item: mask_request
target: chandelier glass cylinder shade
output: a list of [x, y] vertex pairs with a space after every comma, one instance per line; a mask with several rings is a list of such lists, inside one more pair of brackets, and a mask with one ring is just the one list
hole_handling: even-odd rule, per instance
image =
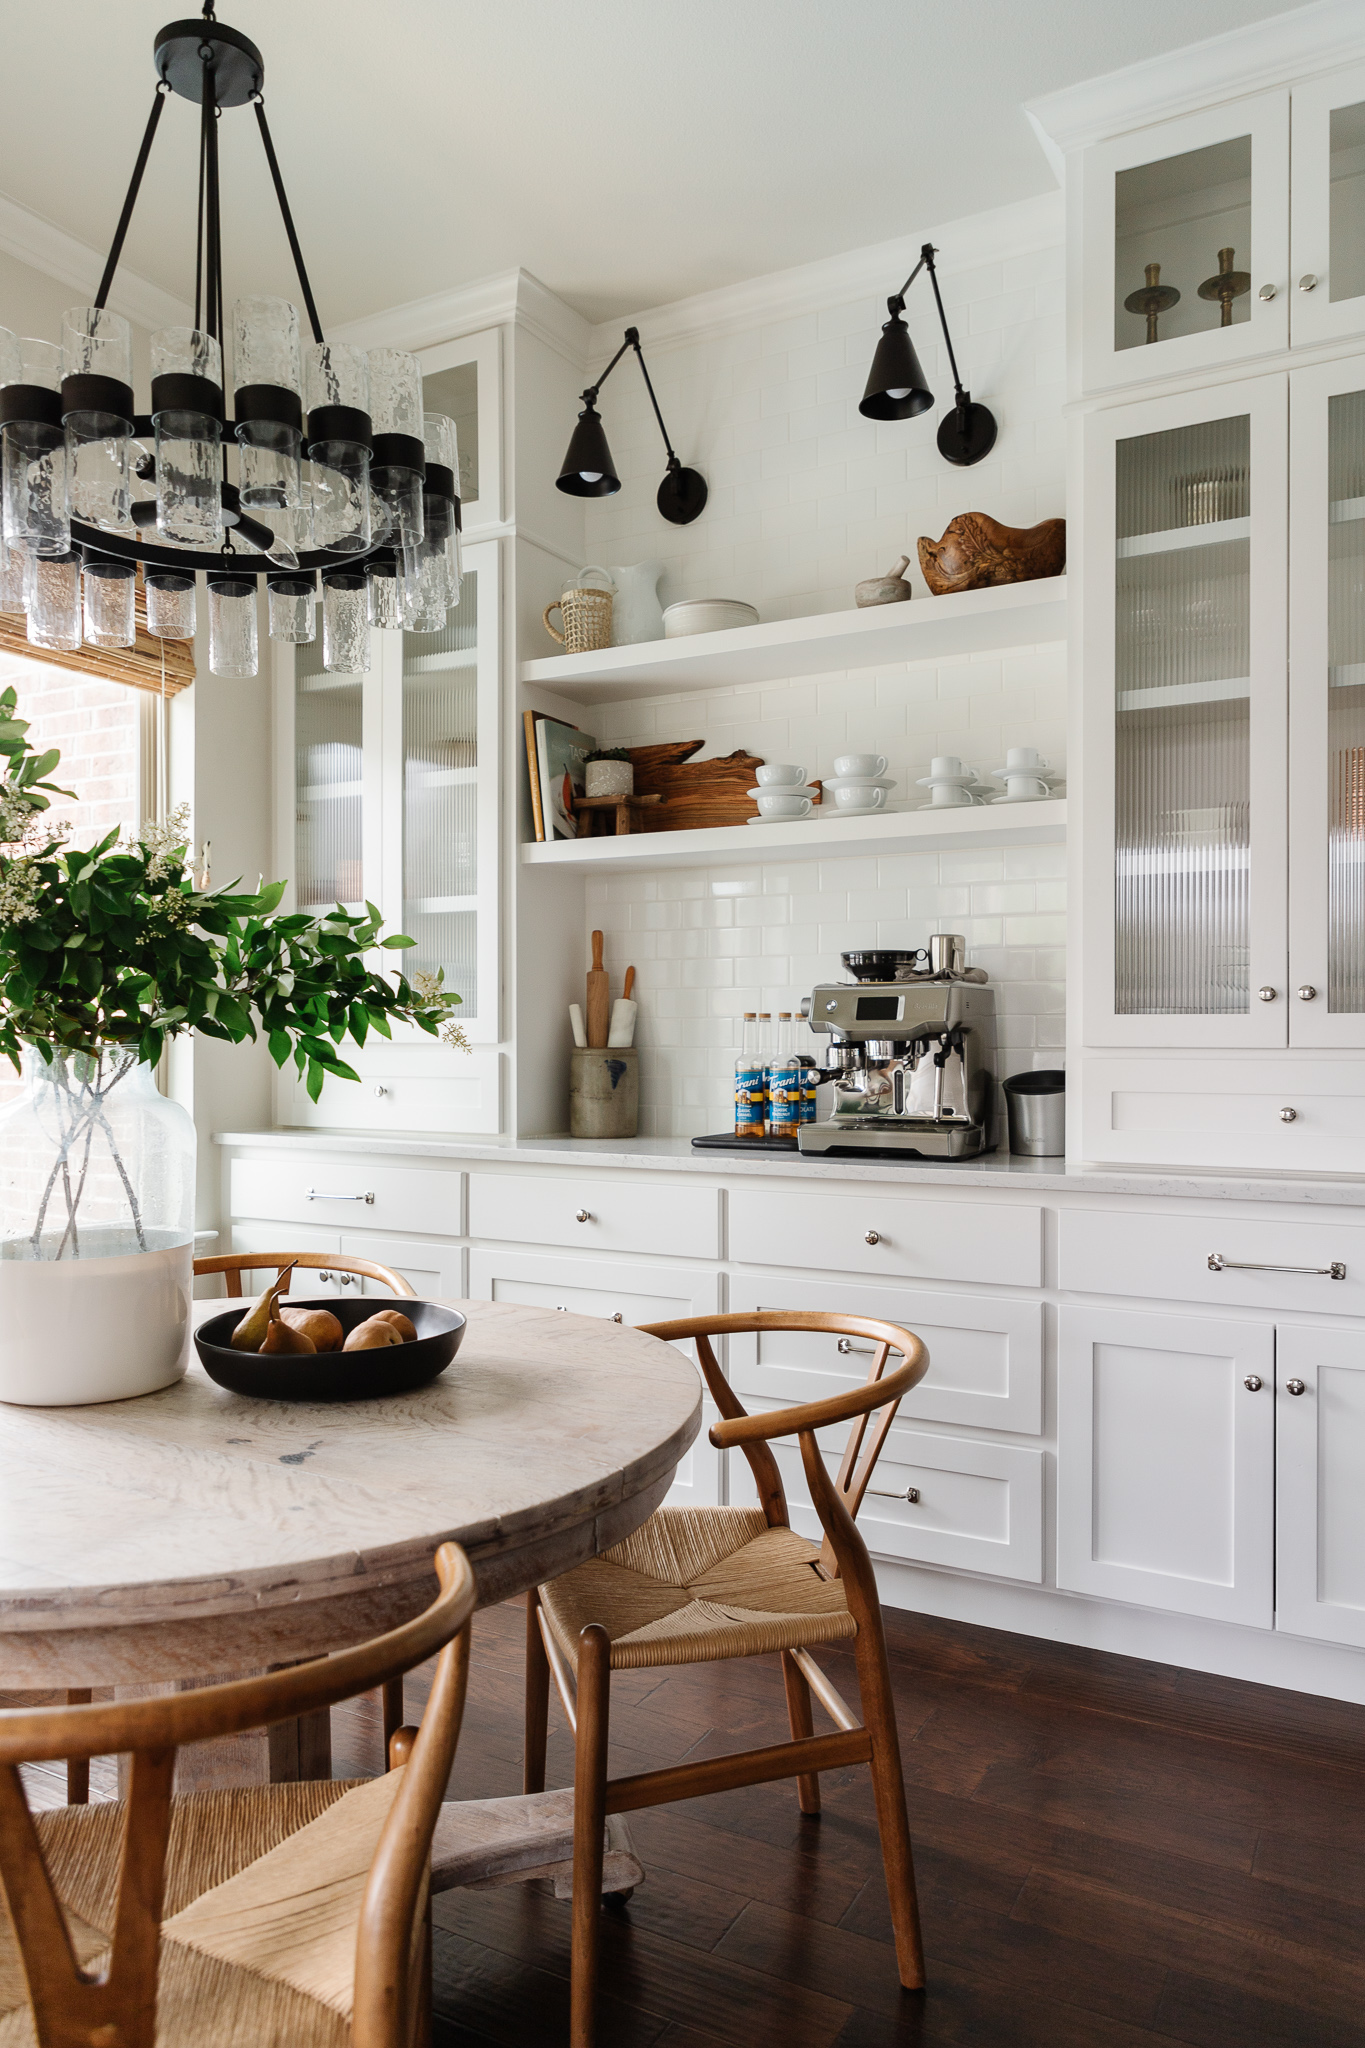
[[[168, 640], [194, 637], [197, 576], [206, 579], [211, 669], [220, 676], [256, 675], [259, 583], [266, 578], [270, 636], [295, 644], [313, 637], [320, 574], [328, 668], [368, 673], [370, 626], [440, 631], [460, 592], [458, 464], [453, 423], [423, 412], [421, 367], [410, 353], [329, 343], [323, 333], [264, 108], [264, 63], [257, 45], [217, 20], [210, 0], [200, 18], [173, 22], [154, 38], [155, 94], [95, 301], [64, 314], [60, 341], [23, 338], [0, 326], [0, 609], [27, 614], [30, 641], [51, 648], [134, 644], [130, 610], [141, 565], [149, 632]], [[149, 401], [141, 410], [133, 383], [131, 328], [107, 303], [158, 126], [172, 97], [197, 108], [199, 159], [196, 256], [192, 323], [153, 334]], [[252, 108], [299, 284], [302, 306], [263, 293], [224, 298], [218, 122], [229, 110]]]
[[926, 243], [921, 249], [920, 260], [898, 293], [887, 300], [889, 317], [882, 329], [859, 410], [863, 416], [880, 421], [898, 421], [916, 417], [935, 403], [903, 317], [907, 293], [923, 269], [929, 273], [954, 383], [955, 404], [939, 424], [937, 444], [943, 458], [956, 466], [972, 466], [993, 448], [998, 432], [996, 419], [987, 407], [973, 401], [961, 382], [936, 275], [934, 245]]
[[596, 403], [601, 387], [628, 349], [635, 351], [667, 454], [666, 472], [655, 497], [658, 511], [670, 523], [681, 525], [695, 521], [707, 503], [708, 487], [700, 472], [682, 465], [672, 446], [641, 349], [638, 328], [626, 328], [622, 345], [595, 383], [582, 392], [584, 407], [577, 420], [555, 487], [566, 494], [592, 498], [612, 495], [621, 489]]

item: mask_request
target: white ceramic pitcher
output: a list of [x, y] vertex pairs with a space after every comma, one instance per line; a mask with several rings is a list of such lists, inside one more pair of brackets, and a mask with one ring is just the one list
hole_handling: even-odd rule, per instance
[[662, 608], [657, 593], [657, 586], [665, 565], [655, 560], [628, 566], [613, 567], [602, 572], [610, 577], [615, 590], [613, 618], [613, 645], [626, 645], [662, 639], [664, 635]]

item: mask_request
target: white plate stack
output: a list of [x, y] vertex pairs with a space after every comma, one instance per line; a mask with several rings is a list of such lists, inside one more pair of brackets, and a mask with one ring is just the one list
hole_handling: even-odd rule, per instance
[[728, 599], [691, 599], [672, 603], [663, 612], [664, 634], [665, 639], [748, 626], [758, 623], [758, 610], [747, 602]]

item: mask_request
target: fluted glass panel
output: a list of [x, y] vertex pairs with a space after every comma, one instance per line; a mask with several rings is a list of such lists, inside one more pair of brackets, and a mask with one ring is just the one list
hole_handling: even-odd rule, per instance
[[1365, 391], [1336, 395], [1329, 400], [1328, 529], [1329, 565], [1328, 613], [1329, 887], [1328, 1004], [1333, 1012], [1365, 1011]]
[[1329, 297], [1334, 301], [1365, 295], [1365, 102], [1331, 109], [1330, 124]]
[[295, 866], [298, 909], [320, 911], [340, 901], [349, 908], [362, 909], [365, 892], [362, 867], [362, 686], [360, 678], [325, 673], [321, 637], [297, 648], [295, 658], [296, 829]]
[[477, 886], [477, 681], [478, 577], [466, 575], [459, 606], [439, 633], [404, 633], [403, 691], [404, 807], [404, 930], [418, 942], [404, 957], [405, 972], [444, 970], [445, 985], [461, 995], [467, 1018], [477, 1014], [477, 919], [474, 899]]
[[1125, 1014], [1212, 1014], [1246, 1011], [1249, 1005], [1250, 739], [1249, 419], [1243, 416], [1121, 441], [1117, 448], [1115, 1004]]

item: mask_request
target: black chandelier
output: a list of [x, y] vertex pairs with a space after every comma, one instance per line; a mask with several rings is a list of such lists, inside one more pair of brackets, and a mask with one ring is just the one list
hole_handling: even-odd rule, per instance
[[929, 273], [954, 382], [955, 408], [941, 420], [936, 441], [942, 457], [957, 466], [971, 466], [983, 459], [993, 447], [998, 433], [995, 417], [985, 405], [973, 401], [961, 382], [937, 280], [934, 245], [923, 244], [919, 262], [899, 292], [886, 301], [890, 317], [883, 327], [859, 409], [864, 416], [887, 422], [916, 417], [934, 404], [904, 319], [906, 296], [922, 269]]
[[[420, 364], [397, 349], [362, 350], [325, 341], [264, 109], [264, 61], [255, 43], [217, 20], [210, 0], [200, 18], [172, 22], [155, 37], [155, 96], [94, 304], [66, 312], [60, 344], [0, 332], [0, 437], [4, 509], [0, 529], [0, 611], [25, 612], [32, 644], [55, 649], [135, 643], [135, 576], [142, 565], [149, 632], [165, 640], [194, 637], [196, 571], [207, 575], [212, 672], [226, 677], [257, 674], [257, 579], [268, 581], [270, 637], [297, 643], [315, 638], [317, 578], [323, 583], [324, 667], [345, 673], [368, 673], [371, 626], [439, 632], [461, 593], [459, 448], [453, 420], [423, 410]], [[174, 94], [200, 106], [194, 324], [153, 334], [150, 411], [135, 410], [130, 326], [106, 305], [165, 102]], [[248, 103], [254, 111], [312, 336], [301, 346], [299, 310], [282, 298], [238, 298], [231, 311], [233, 406], [225, 404], [224, 354], [229, 324], [223, 288], [218, 118]]]

